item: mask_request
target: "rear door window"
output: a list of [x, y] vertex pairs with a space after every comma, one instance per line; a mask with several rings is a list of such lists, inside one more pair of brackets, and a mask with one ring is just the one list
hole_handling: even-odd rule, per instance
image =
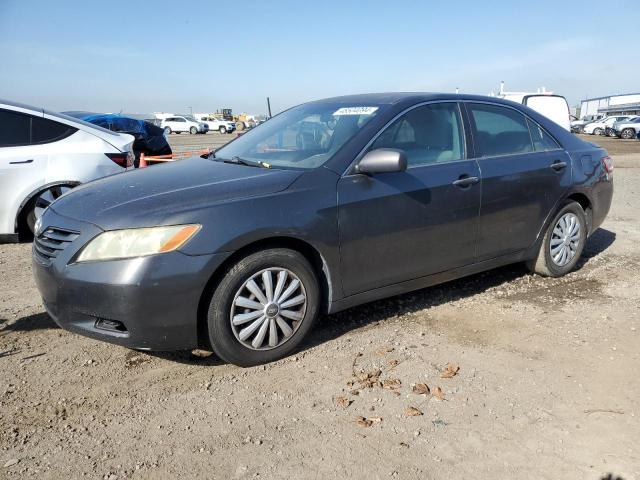
[[498, 105], [468, 103], [469, 108], [475, 127], [475, 143], [478, 156], [483, 157], [528, 153], [534, 151], [530, 133], [525, 116], [516, 110]]
[[22, 113], [4, 110], [0, 110], [0, 147], [18, 146], [30, 144], [30, 126], [31, 116]]

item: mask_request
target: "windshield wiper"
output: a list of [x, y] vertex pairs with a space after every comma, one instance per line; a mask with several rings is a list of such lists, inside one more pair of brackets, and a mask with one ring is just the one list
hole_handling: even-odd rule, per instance
[[221, 159], [219, 160], [225, 163], [240, 164], [247, 166], [263, 168], [271, 168], [271, 165], [268, 163], [260, 161], [255, 161], [241, 158], [237, 156], [235, 156], [230, 159]]

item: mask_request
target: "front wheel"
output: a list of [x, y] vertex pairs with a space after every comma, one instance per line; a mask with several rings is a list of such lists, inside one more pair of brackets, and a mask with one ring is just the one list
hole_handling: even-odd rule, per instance
[[271, 362], [282, 358], [293, 352], [311, 329], [318, 316], [320, 296], [318, 280], [313, 269], [305, 257], [296, 251], [278, 248], [257, 252], [242, 259], [228, 269], [211, 297], [207, 317], [209, 338], [213, 350], [222, 360], [245, 367]]
[[189, 131], [190, 131], [190, 134], [194, 135], [198, 133], [198, 131], [196, 127], [191, 127]]
[[581, 255], [586, 242], [588, 228], [585, 213], [580, 204], [574, 201], [569, 201], [560, 210], [549, 225], [540, 246], [536, 258], [527, 264], [531, 271], [543, 276], [558, 277], [562, 276], [573, 270]]
[[625, 128], [621, 133], [621, 138], [626, 139], [633, 139], [636, 135], [635, 131], [631, 128]]
[[593, 132], [594, 135], [602, 135], [603, 133], [603, 129], [601, 128], [595, 128]]
[[170, 135], [172, 132], [171, 128], [167, 126], [167, 127], [164, 128], [164, 132], [165, 136]]
[[219, 129], [219, 133], [221, 134], [225, 134], [227, 130], [226, 131], [226, 127], [222, 126], [220, 126]]

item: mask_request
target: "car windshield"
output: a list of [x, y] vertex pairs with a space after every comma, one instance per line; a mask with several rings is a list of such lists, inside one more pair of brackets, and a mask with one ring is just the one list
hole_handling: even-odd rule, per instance
[[193, 117], [191, 116], [185, 116], [184, 118], [189, 121], [196, 122], [198, 121]]
[[274, 167], [309, 169], [321, 166], [366, 124], [383, 109], [382, 105], [369, 105], [321, 102], [301, 105], [281, 113], [222, 148], [214, 153], [217, 159], [228, 160], [235, 158], [264, 163]]

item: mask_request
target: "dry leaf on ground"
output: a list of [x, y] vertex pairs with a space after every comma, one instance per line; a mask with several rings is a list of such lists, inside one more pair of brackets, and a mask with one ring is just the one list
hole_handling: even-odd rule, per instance
[[440, 400], [444, 400], [444, 394], [441, 388], [441, 387], [438, 386], [431, 390], [432, 395]]
[[419, 416], [423, 415], [422, 411], [421, 411], [414, 407], [410, 406], [405, 409], [405, 416], [409, 417], [412, 416]]
[[376, 351], [376, 354], [381, 356], [391, 352], [395, 350], [394, 349], [393, 347], [384, 347]]
[[352, 402], [353, 401], [344, 396], [338, 396], [334, 398], [334, 403], [338, 406], [342, 408], [347, 408]]
[[373, 423], [372, 421], [365, 418], [365, 417], [359, 416], [361, 417], [356, 417], [355, 421], [358, 426], [365, 427], [370, 427]]
[[368, 417], [368, 420], [372, 422], [373, 423], [380, 423], [382, 421], [382, 417]]
[[380, 369], [377, 369], [372, 371], [365, 373], [364, 372], [356, 375], [357, 378], [362, 388], [371, 388], [375, 386], [381, 386], [379, 381], [379, 377], [382, 373]]
[[445, 368], [441, 374], [441, 378], [451, 378], [457, 374], [460, 368], [457, 364], [448, 363]]
[[427, 395], [430, 393], [430, 389], [427, 384], [421, 383], [419, 383], [414, 385], [412, 389], [413, 393], [418, 394]]
[[401, 385], [401, 380], [397, 379], [388, 379], [383, 381], [383, 388], [391, 390], [399, 388]]
[[398, 365], [399, 363], [399, 361], [395, 359], [392, 359], [387, 361], [387, 365], [390, 367], [394, 367]]

